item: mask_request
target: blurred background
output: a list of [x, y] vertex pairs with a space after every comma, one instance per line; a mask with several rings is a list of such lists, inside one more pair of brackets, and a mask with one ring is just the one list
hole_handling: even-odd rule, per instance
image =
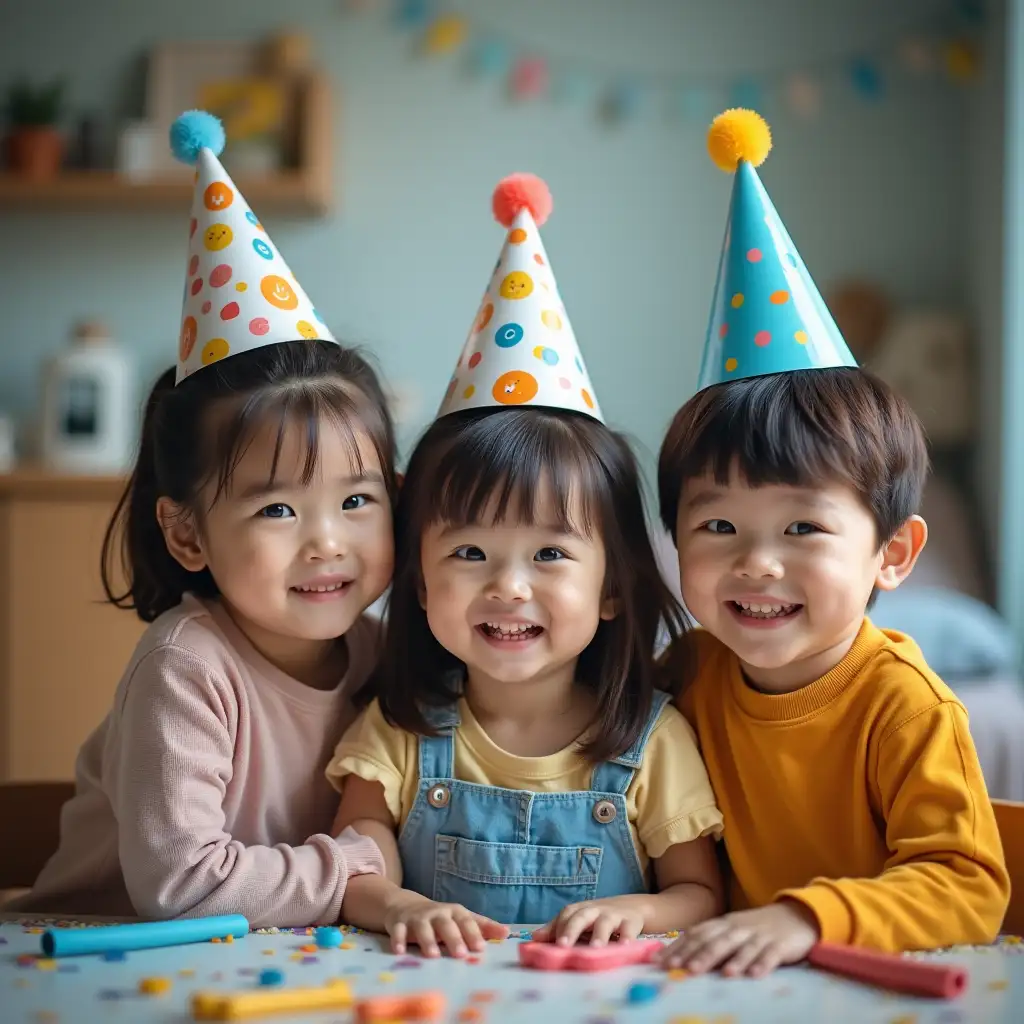
[[989, 779], [1005, 796], [1024, 796], [1024, 751], [1015, 752], [1024, 722], [1019, 642], [1024, 633], [1023, 458], [1024, 326], [1016, 286], [1024, 213], [1019, 204], [1024, 45], [1020, 0], [631, 0], [437, 0], [183, 0], [161, 6], [118, 0], [0, 0], [0, 94], [6, 101], [4, 167], [0, 176], [0, 544], [0, 777], [67, 777], [76, 743], [103, 713], [140, 626], [130, 615], [98, 605], [97, 545], [132, 453], [140, 398], [176, 352], [190, 199], [188, 171], [168, 165], [165, 129], [182, 109], [202, 105], [223, 115], [230, 139], [223, 161], [336, 336], [372, 350], [392, 392], [405, 454], [438, 405], [503, 238], [490, 213], [490, 190], [508, 172], [528, 169], [546, 178], [556, 202], [543, 239], [608, 420], [634, 437], [649, 470], [666, 425], [695, 387], [731, 184], [710, 162], [703, 143], [710, 118], [729, 105], [753, 106], [769, 119], [776, 143], [761, 178], [856, 354], [907, 395], [930, 430], [936, 471], [925, 503], [933, 538], [912, 588], [875, 612], [877, 621], [913, 632], [933, 664], [968, 699]]

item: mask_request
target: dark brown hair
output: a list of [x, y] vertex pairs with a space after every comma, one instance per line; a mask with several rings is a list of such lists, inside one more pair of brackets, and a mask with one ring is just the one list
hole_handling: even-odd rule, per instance
[[400, 494], [396, 515], [396, 559], [384, 655], [372, 689], [380, 699], [383, 714], [391, 723], [416, 734], [431, 734], [421, 707], [449, 704], [459, 696], [463, 664], [433, 637], [420, 601], [422, 535], [431, 524], [442, 522], [459, 526], [482, 521], [484, 517], [533, 524], [540, 489], [546, 486], [556, 499], [559, 524], [602, 539], [606, 555], [605, 596], [617, 600], [617, 617], [600, 623], [595, 637], [580, 656], [577, 671], [580, 683], [593, 689], [597, 705], [590, 740], [581, 752], [596, 762], [623, 754], [642, 732], [654, 693], [654, 650], [662, 624], [672, 640], [683, 633], [683, 612], [660, 575], [650, 542], [638, 466], [626, 439], [590, 417], [533, 408], [453, 414], [438, 420], [423, 436], [412, 455]]
[[[383, 392], [373, 369], [358, 351], [321, 340], [296, 340], [240, 353], [191, 375], [176, 387], [173, 367], [160, 376], [147, 401], [136, 465], [103, 538], [101, 571], [108, 602], [133, 611], [146, 623], [178, 604], [186, 590], [210, 598], [219, 592], [210, 571], [188, 572], [168, 551], [156, 514], [157, 498], [165, 496], [199, 518], [220, 498], [258, 427], [277, 420], [277, 441], [269, 479], [273, 482], [287, 425], [299, 423], [306, 428], [306, 449], [301, 481], [308, 483], [317, 469], [320, 422], [326, 418], [343, 430], [358, 460], [357, 433], [364, 431], [374, 446], [391, 500], [396, 493], [393, 429]], [[200, 492], [213, 481], [217, 485], [205, 510], [201, 507]], [[215, 420], [210, 414], [215, 405], [229, 413]], [[124, 578], [126, 586], [120, 591], [115, 581]]]
[[929, 463], [923, 428], [905, 400], [876, 376], [855, 367], [777, 373], [708, 387], [689, 400], [675, 416], [660, 450], [658, 476], [660, 514], [663, 524], [675, 538], [680, 495], [685, 482], [709, 472], [723, 486], [736, 470], [752, 488], [773, 483], [813, 488], [831, 480], [846, 483], [859, 493], [875, 521], [879, 545], [889, 542], [901, 525], [918, 510]]

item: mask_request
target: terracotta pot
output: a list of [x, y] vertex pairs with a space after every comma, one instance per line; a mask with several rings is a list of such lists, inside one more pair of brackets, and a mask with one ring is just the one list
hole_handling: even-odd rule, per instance
[[11, 170], [18, 174], [35, 179], [49, 178], [57, 175], [60, 169], [64, 152], [64, 138], [56, 128], [49, 126], [25, 127], [14, 130], [7, 138], [7, 163]]

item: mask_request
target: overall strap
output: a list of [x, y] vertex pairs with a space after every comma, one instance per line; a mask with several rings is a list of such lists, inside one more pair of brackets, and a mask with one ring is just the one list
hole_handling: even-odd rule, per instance
[[643, 729], [629, 749], [614, 759], [599, 764], [595, 767], [590, 788], [595, 791], [625, 794], [634, 777], [635, 772], [642, 764], [645, 749], [653, 729], [665, 706], [671, 700], [670, 695], [661, 691], [656, 691], [652, 700], [651, 708]]
[[418, 741], [419, 753], [419, 779], [449, 779], [453, 777], [454, 761], [454, 731], [460, 724], [460, 718], [456, 704], [439, 707], [421, 707], [426, 721], [440, 734], [433, 736], [420, 736]]

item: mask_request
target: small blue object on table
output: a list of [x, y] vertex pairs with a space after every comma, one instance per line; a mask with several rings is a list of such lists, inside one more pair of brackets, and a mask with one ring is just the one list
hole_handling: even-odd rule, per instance
[[[350, 984], [357, 999], [437, 990], [447, 996], [447, 1020], [485, 1019], [503, 1024], [537, 1024], [537, 1020], [556, 1020], [561, 1024], [631, 1024], [642, 1020], [771, 1021], [890, 1021], [913, 1018], [917, 1024], [949, 1024], [983, 1019], [987, 1024], [1019, 1024], [1024, 1015], [1024, 945], [1011, 940], [992, 947], [963, 949], [937, 955], [940, 962], [965, 964], [971, 973], [968, 992], [955, 1001], [929, 1000], [881, 992], [808, 967], [781, 970], [762, 980], [728, 980], [715, 976], [694, 978], [644, 965], [595, 974], [536, 971], [518, 966], [518, 947], [530, 934], [516, 928], [508, 941], [489, 943], [481, 954], [462, 961], [392, 955], [385, 938], [342, 927], [339, 946], [321, 947], [315, 929], [256, 930], [230, 941], [129, 950], [121, 961], [83, 954], [66, 959], [41, 956], [42, 934], [56, 922], [0, 918], [0, 1017], [4, 1024], [33, 1024], [41, 1019], [66, 1024], [117, 1018], [127, 1024], [185, 1024], [191, 1019], [190, 1004], [195, 992], [268, 992], [325, 985], [338, 978]], [[273, 1018], [305, 1024], [333, 1024], [340, 1019], [337, 1010]], [[98, 929], [79, 926], [71, 931], [87, 933]]]

